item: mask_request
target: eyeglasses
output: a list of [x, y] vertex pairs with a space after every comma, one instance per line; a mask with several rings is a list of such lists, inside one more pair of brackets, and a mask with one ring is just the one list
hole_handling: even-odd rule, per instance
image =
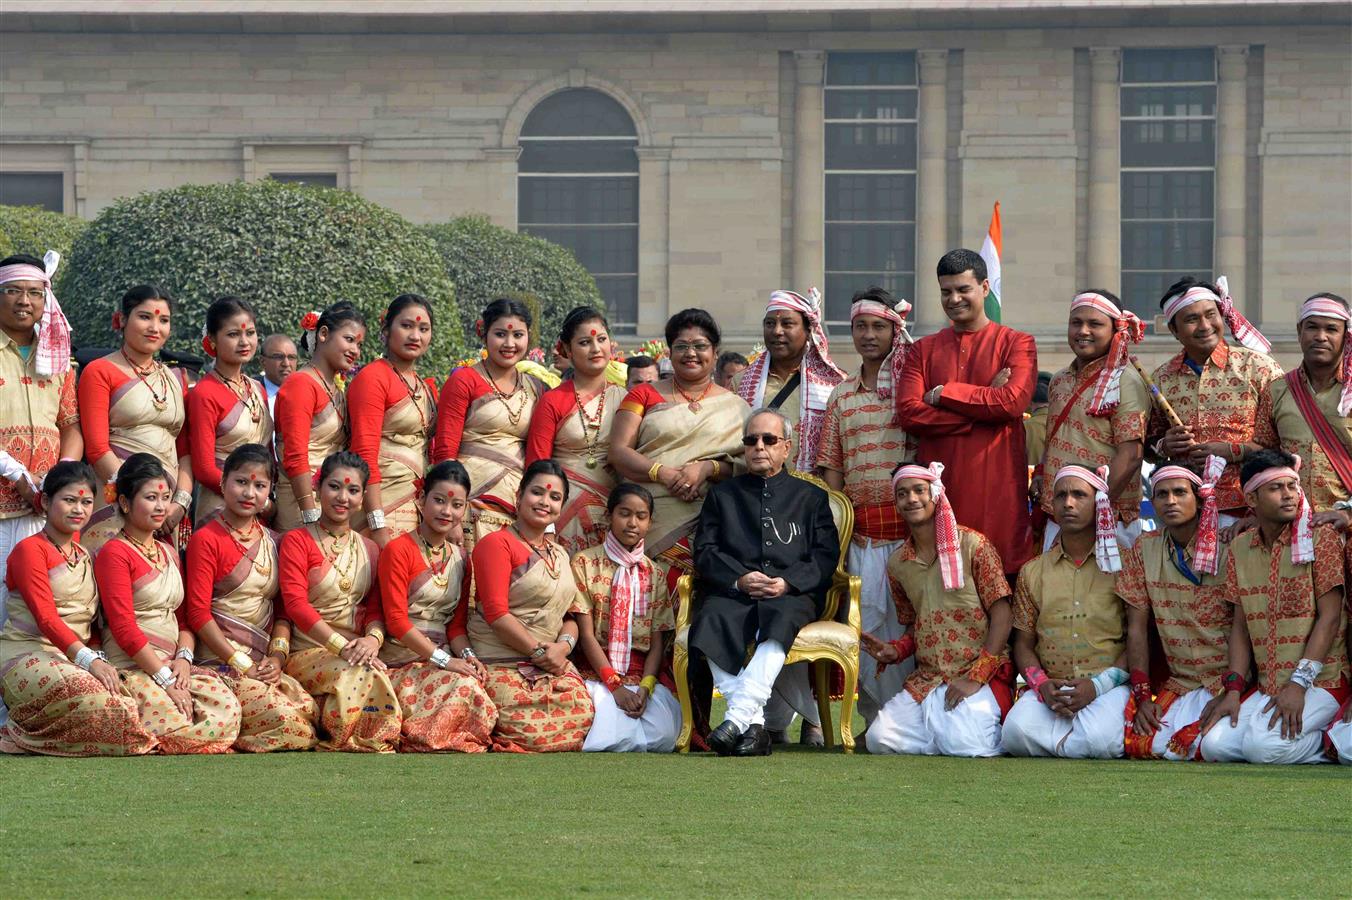
[[698, 354], [702, 354], [711, 350], [713, 346], [710, 342], [699, 341], [701, 342], [679, 342], [672, 345], [671, 350], [673, 355], [679, 355], [692, 351]]
[[785, 438], [772, 434], [767, 433], [763, 434], [751, 434], [745, 435], [742, 439], [742, 444], [746, 447], [753, 447], [762, 442], [767, 447], [774, 447]]
[[275, 362], [284, 361], [294, 363], [298, 362], [299, 357], [295, 354], [289, 354], [271, 353], [264, 355], [264, 358]]
[[25, 296], [30, 300], [35, 301], [42, 301], [45, 297], [45, 288], [32, 288], [4, 287], [0, 289], [0, 294], [7, 300], [13, 301]]

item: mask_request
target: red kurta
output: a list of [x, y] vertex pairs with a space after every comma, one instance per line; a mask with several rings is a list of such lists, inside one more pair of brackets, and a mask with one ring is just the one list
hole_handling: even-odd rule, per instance
[[[959, 332], [951, 327], [918, 340], [910, 350], [898, 385], [900, 425], [918, 440], [917, 460], [923, 464], [937, 461], [945, 465], [944, 483], [958, 523], [984, 534], [996, 548], [1009, 574], [1016, 572], [1034, 555], [1027, 498], [1027, 461], [1022, 416], [1032, 396], [1037, 376], [1036, 346], [1032, 336], [992, 322], [976, 332]], [[944, 384], [938, 407], [929, 406], [922, 398], [931, 388]], [[1010, 379], [1003, 387], [988, 387], [1002, 368], [1011, 369]]]

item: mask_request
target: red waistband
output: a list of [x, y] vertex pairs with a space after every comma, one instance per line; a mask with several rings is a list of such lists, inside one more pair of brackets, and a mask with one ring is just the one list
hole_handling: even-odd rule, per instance
[[854, 532], [855, 536], [871, 538], [876, 541], [890, 542], [904, 539], [909, 532], [905, 522], [901, 517], [894, 503], [856, 505]]

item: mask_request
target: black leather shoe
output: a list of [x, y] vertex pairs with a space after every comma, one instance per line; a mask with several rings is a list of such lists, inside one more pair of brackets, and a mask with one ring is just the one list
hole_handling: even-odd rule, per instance
[[742, 737], [742, 731], [731, 721], [725, 720], [708, 735], [708, 746], [719, 756], [730, 756]]
[[766, 729], [766, 733], [772, 745], [781, 745], [788, 746], [791, 742], [787, 730]]
[[803, 746], [819, 748], [824, 747], [824, 736], [821, 726], [803, 722], [801, 728], [799, 743]]
[[732, 750], [732, 755], [739, 757], [766, 756], [771, 755], [771, 743], [769, 735], [762, 725], [750, 725]]

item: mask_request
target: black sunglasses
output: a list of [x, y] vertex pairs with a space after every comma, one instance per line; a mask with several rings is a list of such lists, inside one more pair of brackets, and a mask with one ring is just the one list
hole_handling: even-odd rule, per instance
[[772, 447], [777, 445], [780, 441], [785, 439], [779, 436], [766, 433], [768, 434], [750, 434], [746, 435], [742, 438], [742, 442], [745, 447], [753, 447], [759, 442], [763, 442], [766, 447]]

